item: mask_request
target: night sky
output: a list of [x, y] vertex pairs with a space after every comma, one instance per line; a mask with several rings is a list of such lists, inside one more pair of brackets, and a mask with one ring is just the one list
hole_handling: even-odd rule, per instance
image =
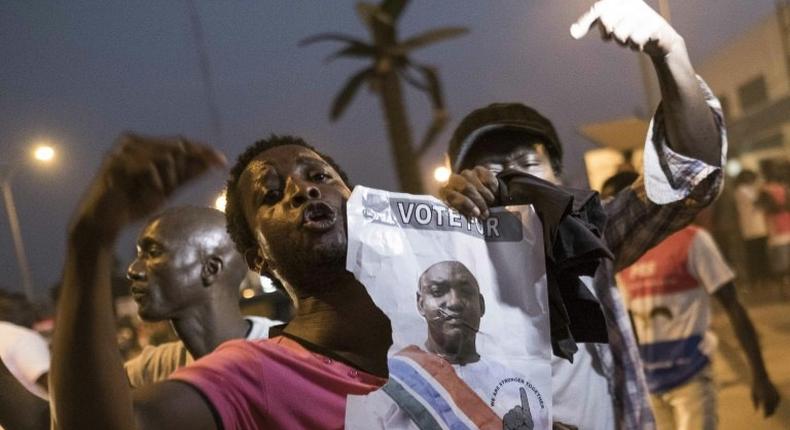
[[[0, 4], [0, 161], [27, 160], [29, 147], [38, 138], [48, 138], [57, 146], [58, 158], [52, 166], [25, 165], [14, 180], [13, 187], [34, 283], [40, 295], [58, 280], [62, 268], [66, 225], [82, 192], [117, 135], [126, 129], [149, 134], [180, 134], [217, 145], [231, 159], [255, 140], [273, 133], [298, 134], [336, 158], [357, 184], [394, 190], [396, 182], [378, 98], [364, 90], [337, 124], [327, 120], [330, 103], [348, 76], [363, 66], [361, 61], [341, 60], [326, 65], [322, 59], [338, 46], [326, 43], [299, 49], [298, 41], [317, 32], [340, 31], [368, 39], [367, 32], [357, 18], [352, 1], [197, 1], [214, 76], [214, 86], [223, 126], [222, 142], [214, 142], [186, 2], [68, 1], [3, 0]], [[401, 19], [401, 38], [438, 26], [461, 25], [472, 30], [468, 35], [415, 52], [414, 58], [439, 68], [452, 121], [424, 163], [427, 172], [439, 163], [452, 127], [470, 110], [495, 101], [521, 101], [536, 107], [553, 120], [565, 145], [565, 180], [569, 185], [585, 186], [586, 180], [581, 153], [592, 146], [574, 131], [581, 124], [644, 112], [644, 100], [636, 54], [600, 40], [595, 32], [580, 42], [570, 39], [568, 26], [593, 3], [589, 0], [456, 1], [414, 0]], [[773, 11], [773, 0], [671, 0], [673, 24], [686, 39], [693, 61], [700, 61]], [[5, 212], [0, 219], [0, 285], [21, 292], [21, 284]], [[210, 205], [223, 185], [224, 174], [217, 173], [182, 192], [174, 202]], [[425, 129], [429, 112], [427, 100], [419, 93], [407, 94], [412, 124], [418, 136]], [[124, 266], [134, 251], [133, 240], [140, 225], [130, 227], [117, 248]]]

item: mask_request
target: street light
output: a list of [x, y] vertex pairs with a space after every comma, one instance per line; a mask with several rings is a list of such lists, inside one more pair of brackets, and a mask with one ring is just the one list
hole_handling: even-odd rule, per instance
[[224, 213], [227, 202], [226, 196], [226, 192], [224, 189], [216, 198], [214, 203], [214, 207], [218, 210], [223, 211]]
[[[24, 289], [27, 299], [32, 301], [34, 297], [33, 286], [28, 263], [26, 255], [17, 212], [14, 200], [11, 186], [12, 180], [25, 163], [22, 158], [16, 162], [10, 163], [5, 163], [4, 169], [0, 171], [0, 178], [3, 197], [15, 250]], [[33, 150], [33, 158], [41, 162], [49, 162], [53, 160], [55, 155], [55, 151], [53, 147], [47, 144], [40, 144]]]
[[55, 153], [54, 149], [52, 146], [45, 144], [41, 144], [36, 147], [33, 153], [35, 159], [44, 162], [49, 162], [53, 160]]
[[451, 175], [450, 169], [445, 166], [440, 166], [435, 169], [433, 175], [435, 180], [440, 183], [444, 183], [448, 181]]

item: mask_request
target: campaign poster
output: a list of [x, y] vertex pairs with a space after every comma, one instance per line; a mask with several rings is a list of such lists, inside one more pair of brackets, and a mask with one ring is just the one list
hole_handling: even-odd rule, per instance
[[488, 219], [467, 218], [433, 197], [395, 193], [357, 186], [347, 204], [348, 240], [347, 268], [366, 288], [376, 305], [390, 318], [393, 330], [393, 344], [388, 355], [390, 379], [384, 387], [366, 396], [348, 396], [346, 427], [350, 429], [549, 429], [551, 421], [551, 352], [546, 274], [541, 222], [530, 205], [493, 209]]

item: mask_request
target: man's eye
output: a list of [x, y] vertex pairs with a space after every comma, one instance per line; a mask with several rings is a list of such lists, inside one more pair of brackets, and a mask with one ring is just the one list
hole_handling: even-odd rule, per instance
[[445, 294], [445, 288], [437, 287], [435, 287], [430, 290], [431, 294], [435, 297], [439, 297]]
[[312, 175], [312, 180], [318, 182], [323, 182], [327, 181], [331, 179], [330, 175], [324, 172], [317, 172]]
[[491, 172], [495, 175], [503, 171], [503, 166], [500, 164], [488, 164], [488, 163], [483, 165], [484, 169], [485, 168]]
[[527, 168], [538, 166], [541, 164], [541, 160], [536, 156], [532, 155], [528, 155], [521, 158], [516, 161], [517, 164], [522, 167]]
[[163, 253], [162, 249], [158, 247], [150, 247], [147, 252], [148, 256], [154, 258], [161, 256]]

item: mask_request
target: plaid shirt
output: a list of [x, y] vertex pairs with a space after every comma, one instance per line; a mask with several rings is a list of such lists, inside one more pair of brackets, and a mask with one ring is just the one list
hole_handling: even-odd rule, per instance
[[637, 343], [626, 310], [615, 283], [614, 274], [629, 265], [669, 235], [690, 223], [700, 210], [714, 201], [721, 189], [723, 180], [722, 169], [726, 158], [727, 144], [725, 127], [720, 103], [700, 77], [699, 81], [707, 102], [714, 113], [721, 137], [721, 166], [713, 166], [677, 153], [669, 149], [662, 111], [659, 107], [648, 131], [644, 156], [644, 173], [634, 184], [603, 203], [609, 219], [604, 235], [607, 244], [615, 256], [614, 261], [605, 261], [599, 268], [594, 277], [593, 286], [606, 316], [609, 339], [609, 345], [598, 345], [598, 351], [605, 366], [614, 403], [616, 417], [621, 429], [653, 429], [655, 425], [649, 403], [648, 393]]

